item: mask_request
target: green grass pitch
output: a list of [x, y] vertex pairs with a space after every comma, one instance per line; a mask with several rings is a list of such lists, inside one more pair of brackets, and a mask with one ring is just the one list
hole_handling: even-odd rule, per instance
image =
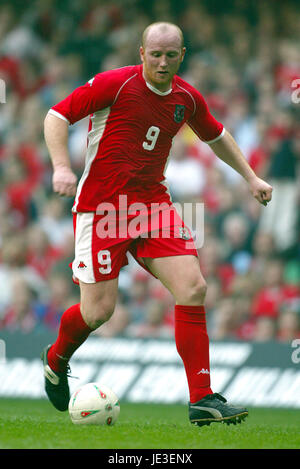
[[300, 410], [284, 409], [249, 409], [249, 416], [244, 423], [235, 425], [213, 424], [208, 427], [199, 428], [190, 424], [187, 417], [187, 407], [179, 405], [131, 404], [121, 402], [121, 410], [119, 418], [114, 427], [77, 426], [72, 423], [67, 412], [61, 413], [56, 411], [47, 400], [28, 400], [0, 398], [0, 449], [115, 449], [182, 449], [300, 449]]

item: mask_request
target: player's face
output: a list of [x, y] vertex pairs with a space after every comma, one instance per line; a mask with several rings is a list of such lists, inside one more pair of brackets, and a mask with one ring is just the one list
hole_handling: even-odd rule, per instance
[[154, 35], [153, 34], [148, 37], [145, 46], [140, 48], [140, 54], [143, 66], [144, 79], [160, 91], [166, 91], [170, 89], [171, 84], [173, 77], [177, 72], [185, 54], [185, 48], [181, 46], [181, 38], [173, 34], [159, 35], [160, 34]]

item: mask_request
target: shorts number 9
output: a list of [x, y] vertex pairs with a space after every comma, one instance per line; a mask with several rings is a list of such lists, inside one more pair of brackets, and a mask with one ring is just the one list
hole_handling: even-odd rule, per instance
[[111, 265], [111, 259], [110, 252], [107, 250], [102, 250], [98, 252], [98, 262], [101, 267], [99, 268], [99, 272], [102, 274], [109, 274], [111, 271], [112, 270]]

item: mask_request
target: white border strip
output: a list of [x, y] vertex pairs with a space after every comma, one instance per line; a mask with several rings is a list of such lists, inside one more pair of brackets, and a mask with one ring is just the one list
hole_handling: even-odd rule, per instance
[[212, 144], [216, 142], [224, 136], [226, 131], [225, 127], [223, 127], [223, 129], [219, 136], [218, 135], [215, 139], [208, 141], [203, 141], [207, 144]]
[[216, 142], [224, 136], [226, 131], [225, 127], [223, 127], [223, 129], [221, 133], [214, 139], [209, 141], [205, 141], [192, 125], [191, 126], [190, 121], [188, 124], [189, 126], [194, 132], [203, 142], [207, 144], [211, 144]]
[[77, 190], [75, 199], [75, 203], [72, 210], [74, 212], [76, 212], [82, 188], [90, 172], [91, 166], [97, 155], [99, 144], [103, 135], [105, 128], [110, 112], [110, 106], [100, 111], [95, 112], [91, 117], [92, 127], [88, 134], [88, 147], [86, 155], [85, 168], [77, 187]]
[[177, 85], [178, 87], [184, 91], [191, 97], [194, 107], [193, 115], [195, 114], [197, 106], [196, 105], [195, 99], [194, 98], [191, 93], [184, 88], [178, 84]]
[[163, 96], [169, 95], [172, 91], [172, 87], [168, 90], [164, 92], [161, 91], [154, 87], [149, 83], [145, 80], [145, 82], [148, 88], [153, 92], [158, 95]]
[[119, 95], [121, 91], [128, 81], [129, 81], [133, 78], [139, 74], [137, 73], [135, 73], [135, 74], [128, 78], [121, 86], [118, 91], [112, 104], [113, 106], [117, 100]]
[[48, 114], [50, 114], [54, 115], [59, 118], [65, 121], [70, 125], [70, 123], [68, 119], [61, 114], [56, 111], [52, 109], [51, 108], [48, 112]]
[[[78, 213], [76, 216], [75, 245], [75, 258], [72, 264], [72, 268], [74, 276], [78, 279], [86, 283], [95, 283], [95, 279], [93, 263], [92, 246], [94, 212], [89, 212], [87, 213]], [[81, 261], [86, 265], [81, 270], [78, 266]]]

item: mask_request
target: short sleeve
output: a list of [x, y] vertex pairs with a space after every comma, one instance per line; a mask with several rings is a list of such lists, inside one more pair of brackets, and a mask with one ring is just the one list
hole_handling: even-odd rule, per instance
[[68, 96], [63, 100], [51, 108], [50, 112], [66, 120], [69, 124], [73, 124], [87, 116], [97, 111], [108, 107], [112, 105], [117, 95], [120, 88], [124, 82], [129, 71], [127, 70], [118, 69], [100, 73], [83, 85], [77, 88]]
[[213, 143], [223, 136], [225, 129], [222, 123], [215, 119], [215, 118], [211, 113], [206, 102], [203, 97], [198, 91], [194, 89], [193, 92], [193, 97], [195, 101], [195, 110], [192, 116], [188, 122], [188, 124], [200, 139], [209, 144]]

